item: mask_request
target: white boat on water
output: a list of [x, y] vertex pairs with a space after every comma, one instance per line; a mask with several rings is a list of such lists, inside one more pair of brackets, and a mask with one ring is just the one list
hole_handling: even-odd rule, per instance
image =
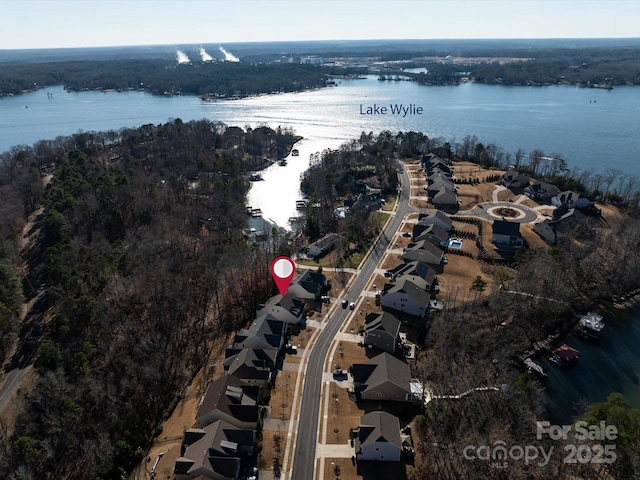
[[581, 317], [579, 321], [578, 326], [583, 332], [589, 335], [597, 336], [601, 334], [605, 326], [602, 316], [593, 312], [590, 312], [585, 315]]

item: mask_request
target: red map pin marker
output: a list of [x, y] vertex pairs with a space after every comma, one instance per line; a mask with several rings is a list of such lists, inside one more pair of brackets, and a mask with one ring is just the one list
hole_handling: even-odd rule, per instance
[[284, 296], [295, 274], [295, 263], [288, 257], [282, 256], [274, 259], [271, 265], [271, 273], [281, 295]]

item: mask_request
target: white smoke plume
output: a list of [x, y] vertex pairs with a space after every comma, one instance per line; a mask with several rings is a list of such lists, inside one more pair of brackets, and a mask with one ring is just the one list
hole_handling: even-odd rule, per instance
[[210, 62], [214, 61], [214, 58], [206, 52], [204, 48], [202, 47], [200, 47], [200, 52], [201, 60], [204, 62]]
[[229, 52], [221, 46], [220, 45], [219, 50], [222, 52], [225, 57], [225, 61], [232, 62], [240, 62], [240, 59], [234, 55]]
[[177, 50], [176, 56], [178, 64], [181, 64], [190, 63], [190, 59], [189, 58], [183, 51], [179, 50]]

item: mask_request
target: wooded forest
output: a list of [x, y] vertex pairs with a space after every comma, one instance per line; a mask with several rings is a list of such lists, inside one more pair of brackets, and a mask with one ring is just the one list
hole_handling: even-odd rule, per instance
[[[37, 374], [36, 383], [21, 396], [21, 407], [14, 426], [5, 421], [0, 426], [0, 477], [10, 479], [119, 478], [140, 461], [166, 414], [170, 412], [194, 374], [207, 359], [212, 340], [241, 328], [255, 313], [257, 306], [275, 292], [267, 270], [274, 256], [289, 253], [285, 244], [271, 242], [263, 248], [250, 248], [240, 231], [246, 226], [245, 199], [248, 169], [292, 146], [298, 138], [291, 131], [264, 127], [246, 130], [206, 121], [184, 123], [179, 119], [169, 123], [108, 132], [86, 132], [5, 152], [0, 163], [0, 185], [3, 265], [0, 269], [3, 355], [10, 351], [12, 338], [21, 337], [13, 358], [13, 366], [26, 366], [33, 360]], [[21, 324], [18, 312], [22, 293], [31, 307]], [[15, 285], [20, 271], [24, 279], [20, 289]], [[22, 250], [23, 235], [29, 237]]]

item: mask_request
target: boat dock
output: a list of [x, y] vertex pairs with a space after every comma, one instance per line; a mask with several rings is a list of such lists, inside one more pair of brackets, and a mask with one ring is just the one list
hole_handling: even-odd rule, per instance
[[526, 358], [523, 362], [528, 369], [530, 373], [532, 372], [537, 374], [543, 377], [547, 377], [547, 374], [543, 368], [543, 367], [536, 363], [530, 358]]
[[262, 215], [261, 209], [257, 208], [252, 208], [251, 206], [247, 206], [246, 209], [246, 213], [252, 217], [257, 218], [257, 217], [261, 217]]

